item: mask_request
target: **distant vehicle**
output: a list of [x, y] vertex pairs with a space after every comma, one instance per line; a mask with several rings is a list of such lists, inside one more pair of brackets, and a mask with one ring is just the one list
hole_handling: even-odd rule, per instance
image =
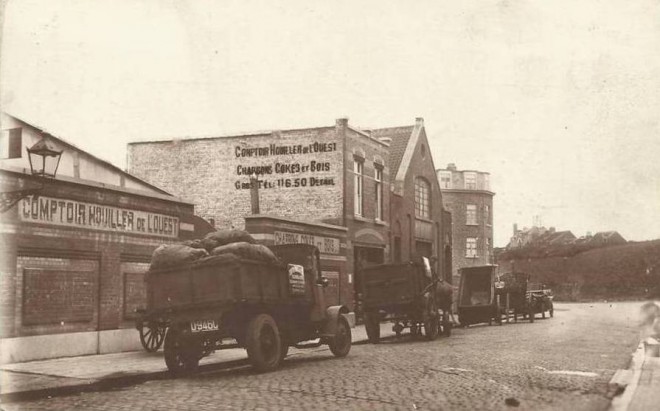
[[502, 313], [496, 297], [495, 288], [497, 265], [486, 265], [482, 266], [465, 267], [460, 269], [460, 277], [458, 301], [458, 311], [459, 321], [461, 326], [468, 326], [472, 324], [483, 323], [487, 323], [491, 326], [493, 321], [501, 325], [502, 321]]
[[451, 285], [443, 281], [432, 271], [428, 260], [424, 258], [423, 263], [385, 264], [373, 266], [359, 270], [360, 279], [358, 293], [358, 303], [363, 313], [368, 338], [371, 343], [378, 343], [380, 339], [380, 324], [382, 320], [394, 322], [393, 331], [398, 335], [408, 327], [414, 336], [423, 333], [427, 339], [434, 340], [440, 332], [448, 336], [451, 332], [450, 312], [451, 308]]
[[261, 372], [277, 369], [291, 345], [299, 348], [316, 347], [326, 343], [336, 357], [347, 356], [351, 347], [351, 329], [347, 319], [348, 307], [341, 305], [325, 307], [324, 290], [328, 282], [321, 275], [319, 251], [315, 246], [297, 244], [270, 247], [281, 262], [274, 263], [240, 258], [233, 254], [211, 256], [186, 265], [149, 271], [146, 276], [147, 294], [147, 308], [140, 316], [136, 325], [146, 341], [153, 335], [151, 348], [164, 334], [164, 359], [169, 370], [177, 374], [196, 370], [200, 359], [218, 349], [242, 347], [246, 349], [250, 363]]

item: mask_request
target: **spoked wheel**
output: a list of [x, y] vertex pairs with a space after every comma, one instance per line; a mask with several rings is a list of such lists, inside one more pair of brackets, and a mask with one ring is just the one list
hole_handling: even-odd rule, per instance
[[180, 331], [174, 328], [170, 328], [165, 338], [164, 353], [165, 362], [170, 372], [177, 374], [184, 374], [192, 372], [197, 369], [200, 357], [193, 344], [184, 339]]
[[379, 343], [380, 337], [380, 328], [379, 313], [365, 313], [364, 318], [365, 316], [365, 327], [368, 339], [370, 343], [375, 344]]
[[140, 341], [144, 349], [148, 352], [154, 352], [158, 350], [161, 346], [165, 338], [166, 331], [166, 327], [157, 324], [152, 322], [145, 324], [143, 323], [139, 330]]
[[259, 314], [251, 320], [247, 328], [246, 343], [248, 358], [253, 366], [260, 372], [264, 372], [273, 370], [278, 367], [282, 359], [282, 343], [277, 325], [274, 319], [269, 314]]
[[351, 347], [352, 339], [350, 326], [346, 318], [341, 314], [338, 319], [337, 326], [334, 338], [333, 337], [329, 343], [330, 351], [337, 357], [345, 357], [349, 352]]

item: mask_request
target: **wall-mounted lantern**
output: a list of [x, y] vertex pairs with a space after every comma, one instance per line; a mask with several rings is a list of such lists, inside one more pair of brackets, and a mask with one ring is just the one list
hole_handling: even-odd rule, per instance
[[0, 192], [0, 213], [4, 213], [13, 207], [17, 202], [26, 197], [32, 195], [37, 195], [44, 187], [44, 180], [55, 178], [63, 150], [56, 150], [52, 144], [43, 138], [31, 147], [26, 147], [30, 166], [31, 175], [38, 177], [38, 185], [32, 184], [31, 188], [27, 185], [31, 182], [24, 183], [20, 183], [20, 189]]
[[61, 158], [62, 150], [56, 150], [51, 143], [44, 139], [43, 138], [30, 148], [26, 148], [29, 158], [31, 173], [36, 176], [54, 178], [56, 174], [59, 164]]

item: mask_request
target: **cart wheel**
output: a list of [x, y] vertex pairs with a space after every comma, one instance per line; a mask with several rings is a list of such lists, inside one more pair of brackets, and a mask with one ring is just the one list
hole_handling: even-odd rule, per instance
[[429, 317], [424, 323], [424, 330], [425, 336], [427, 340], [432, 341], [436, 339], [438, 335], [439, 331], [439, 326], [437, 317]]
[[144, 349], [148, 352], [154, 352], [158, 350], [161, 346], [165, 338], [166, 327], [161, 326], [154, 323], [148, 323], [147, 325], [143, 324], [139, 329], [139, 334], [141, 343]]
[[186, 344], [179, 330], [171, 328], [170, 327], [165, 338], [164, 353], [165, 362], [170, 372], [180, 375], [192, 372], [197, 369], [200, 357], [190, 344]]
[[251, 320], [248, 325], [246, 337], [246, 346], [249, 360], [256, 369], [261, 372], [270, 371], [278, 367], [281, 361], [282, 345], [278, 328], [274, 319], [269, 314], [259, 314]]
[[338, 319], [337, 327], [334, 338], [329, 342], [329, 347], [331, 352], [337, 357], [345, 357], [349, 352], [351, 347], [352, 339], [351, 333], [350, 326], [346, 318], [341, 314]]
[[365, 316], [365, 327], [369, 342], [373, 344], [379, 343], [380, 337], [380, 323], [378, 313], [365, 313], [364, 318]]

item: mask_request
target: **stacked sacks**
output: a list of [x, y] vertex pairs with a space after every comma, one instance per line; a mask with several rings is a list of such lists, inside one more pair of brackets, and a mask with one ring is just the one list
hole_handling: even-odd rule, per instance
[[253, 260], [262, 261], [269, 263], [275, 263], [279, 260], [268, 247], [258, 244], [251, 244], [247, 242], [236, 242], [217, 247], [212, 250], [210, 254], [214, 255], [233, 254], [241, 258]]
[[248, 232], [241, 230], [220, 230], [207, 234], [203, 239], [189, 240], [181, 244], [169, 245], [162, 245], [155, 250], [152, 256], [151, 269], [156, 269], [186, 264], [190, 263], [211, 255], [232, 254], [240, 258], [275, 263], [278, 259], [269, 248], [259, 244], [255, 244], [255, 240]]
[[205, 249], [199, 248], [193, 248], [184, 244], [175, 244], [171, 245], [161, 245], [155, 250], [152, 256], [150, 269], [157, 269], [180, 265], [183, 264], [192, 262], [209, 255]]

